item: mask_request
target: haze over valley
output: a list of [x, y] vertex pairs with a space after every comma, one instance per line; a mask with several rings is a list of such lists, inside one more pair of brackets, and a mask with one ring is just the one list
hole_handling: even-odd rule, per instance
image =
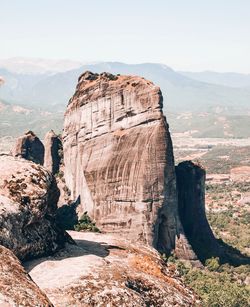
[[[28, 129], [36, 129], [39, 136], [43, 137], [47, 128], [52, 128], [59, 133], [63, 117], [63, 113], [68, 101], [75, 89], [76, 82], [80, 74], [87, 70], [99, 73], [104, 71], [108, 71], [115, 74], [124, 74], [141, 75], [151, 80], [161, 88], [164, 99], [163, 110], [169, 120], [171, 131], [175, 133], [187, 133], [192, 137], [246, 138], [250, 136], [249, 122], [250, 110], [250, 78], [248, 74], [218, 73], [212, 72], [196, 73], [178, 72], [166, 65], [153, 63], [137, 64], [127, 64], [116, 62], [104, 62], [88, 64], [66, 60], [50, 60], [15, 58], [0, 61], [0, 75], [2, 82], [0, 90], [1, 109], [0, 113], [1, 121], [1, 136], [16, 136]], [[7, 111], [9, 115], [7, 120], [5, 115]], [[8, 131], [10, 124], [12, 129]]]

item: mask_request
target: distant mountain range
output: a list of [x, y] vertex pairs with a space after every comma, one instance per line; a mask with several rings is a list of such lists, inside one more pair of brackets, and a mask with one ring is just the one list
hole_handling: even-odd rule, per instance
[[[207, 111], [219, 106], [226, 110], [245, 110], [250, 108], [250, 83], [248, 88], [248, 75], [243, 75], [237, 74], [238, 78], [235, 77], [234, 84], [238, 84], [238, 88], [230, 86], [222, 85], [218, 81], [220, 74], [213, 73], [215, 81], [212, 85], [212, 75], [207, 83], [200, 79], [205, 79], [206, 73], [180, 73], [165, 65], [152, 63], [136, 64], [127, 64], [116, 62], [106, 62], [84, 65], [80, 67], [81, 63], [73, 62], [70, 64], [80, 66], [75, 69], [68, 70], [70, 61], [65, 61], [64, 72], [55, 72], [56, 68], [63, 70], [63, 61], [59, 61], [50, 66], [52, 71], [47, 71], [51, 62], [41, 61], [37, 60], [33, 62], [29, 59], [26, 70], [25, 61], [22, 62], [22, 73], [20, 73], [20, 65], [12, 65], [11, 71], [1, 67], [1, 60], [0, 63], [0, 75], [5, 81], [4, 85], [0, 88], [0, 98], [12, 103], [53, 110], [57, 109], [62, 110], [74, 92], [78, 77], [82, 73], [87, 70], [95, 72], [99, 72], [107, 71], [116, 74], [126, 74], [139, 75], [151, 80], [161, 87], [164, 97], [164, 109], [172, 111]], [[222, 83], [233, 83], [230, 73], [227, 81], [220, 82]], [[28, 73], [30, 65], [33, 67], [32, 73]], [[5, 67], [10, 67], [10, 59], [8, 63]], [[227, 73], [221, 79], [226, 80]], [[42, 69], [46, 66], [46, 70]]]
[[[70, 98], [74, 93], [78, 78], [84, 71], [88, 70], [99, 73], [105, 71], [115, 74], [126, 74], [139, 75], [151, 80], [161, 88], [164, 98], [164, 111], [175, 132], [181, 132], [189, 130], [194, 131], [194, 135], [203, 137], [208, 136], [228, 137], [237, 135], [237, 125], [244, 124], [244, 137], [250, 135], [250, 75], [231, 73], [203, 72], [199, 73], [187, 72], [178, 72], [165, 65], [155, 63], [133, 64], [127, 64], [116, 62], [103, 62], [83, 65], [79, 62], [59, 60], [28, 59], [16, 58], [7, 60], [0, 60], [0, 100], [2, 104], [6, 104], [10, 107], [0, 109], [0, 126], [1, 134], [7, 133], [8, 127], [7, 123], [3, 123], [3, 118], [8, 118], [8, 122], [17, 127], [13, 130], [15, 134], [24, 129], [26, 123], [32, 122], [38, 134], [42, 135], [47, 128], [46, 121], [53, 118], [54, 122], [50, 126], [58, 129], [62, 124], [63, 112]], [[31, 111], [31, 113], [17, 112], [9, 105], [21, 106]]]
[[227, 73], [221, 73], [210, 71], [206, 71], [202, 72], [178, 72], [185, 76], [192, 79], [202, 82], [220, 85], [228, 87], [243, 88], [250, 88], [250, 74], [243, 74], [231, 72]]
[[24, 74], [49, 74], [54, 73], [63, 72], [81, 67], [83, 63], [77, 61], [67, 60], [57, 60], [37, 58], [29, 58], [15, 57], [17, 58], [0, 59], [0, 68], [3, 68], [13, 73]]
[[53, 112], [41, 111], [31, 108], [26, 108], [19, 105], [10, 104], [0, 100], [0, 138], [5, 136], [16, 137], [20, 135], [29, 130], [36, 131], [38, 135], [42, 137], [51, 129], [53, 129], [58, 132], [58, 133], [62, 131], [63, 123], [63, 112]]

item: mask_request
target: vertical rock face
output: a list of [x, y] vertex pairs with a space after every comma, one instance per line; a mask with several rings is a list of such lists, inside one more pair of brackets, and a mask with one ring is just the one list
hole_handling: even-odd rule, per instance
[[44, 146], [42, 142], [40, 140], [32, 131], [28, 131], [25, 135], [18, 138], [12, 153], [14, 157], [21, 157], [27, 160], [29, 160], [35, 162], [35, 163], [43, 165], [44, 161]]
[[61, 156], [60, 153], [62, 150], [62, 143], [59, 136], [55, 134], [53, 130], [50, 130], [46, 135], [44, 140], [45, 152], [44, 163], [44, 167], [45, 167], [54, 174], [58, 173], [60, 165], [61, 160]]
[[186, 161], [181, 163], [176, 167], [177, 183], [178, 190], [179, 214], [182, 225], [186, 236], [194, 251], [200, 260], [204, 260], [209, 257], [219, 254], [219, 247], [207, 220], [205, 210], [205, 170], [198, 165], [190, 161]]
[[29, 275], [25, 271], [18, 259], [14, 255], [11, 251], [0, 245], [0, 306], [52, 306], [52, 304], [45, 295], [31, 279]]
[[69, 103], [65, 115], [63, 140], [66, 183], [70, 189], [75, 199], [80, 195], [81, 203], [81, 213], [85, 211], [106, 231], [120, 232], [132, 239], [141, 239], [165, 252], [174, 248], [177, 229], [177, 202], [175, 172], [172, 145], [167, 122], [162, 113], [162, 97], [160, 89], [151, 82], [137, 76], [115, 76], [107, 73], [97, 74], [86, 72], [79, 79], [76, 91]]
[[45, 169], [41, 166], [29, 161], [23, 159], [19, 159], [3, 154], [0, 158], [0, 167], [1, 171], [0, 182], [0, 244], [12, 250], [17, 257], [22, 260], [50, 254], [64, 246], [66, 235], [63, 231], [58, 228], [55, 222], [55, 215], [57, 208], [57, 203], [59, 196], [59, 192], [54, 177]]

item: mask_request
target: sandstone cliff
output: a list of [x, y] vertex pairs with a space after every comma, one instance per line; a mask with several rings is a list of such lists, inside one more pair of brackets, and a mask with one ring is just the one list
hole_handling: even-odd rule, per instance
[[131, 239], [141, 239], [163, 252], [168, 252], [175, 247], [175, 238], [178, 233], [177, 199], [175, 173], [172, 145], [167, 123], [162, 111], [162, 95], [160, 89], [151, 82], [142, 78], [134, 76], [115, 76], [107, 73], [97, 74], [86, 72], [79, 79], [76, 91], [69, 103], [65, 115], [63, 141], [66, 182], [72, 193], [73, 198], [81, 197], [81, 209], [79, 215], [86, 210], [102, 229], [112, 232], [119, 232]]
[[52, 306], [52, 304], [45, 295], [31, 279], [22, 266], [20, 262], [14, 255], [11, 251], [0, 245], [0, 306], [28, 306], [32, 307], [37, 306], [43, 307], [48, 306], [46, 307]]
[[25, 259], [49, 254], [55, 251], [64, 245], [65, 235], [55, 224], [54, 218], [57, 207], [57, 203], [59, 196], [59, 192], [54, 177], [43, 167], [32, 162], [26, 160], [5, 155], [0, 156], [0, 167], [1, 171], [0, 182], [0, 244], [12, 250], [19, 259]]
[[21, 157], [27, 160], [29, 160], [39, 164], [43, 165], [44, 161], [44, 146], [42, 142], [40, 140], [32, 131], [29, 131], [22, 136], [18, 138], [14, 147], [12, 153], [14, 157]]

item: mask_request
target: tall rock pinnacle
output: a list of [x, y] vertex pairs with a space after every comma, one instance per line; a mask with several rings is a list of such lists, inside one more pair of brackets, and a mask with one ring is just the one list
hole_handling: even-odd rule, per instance
[[207, 258], [215, 255], [219, 256], [221, 252], [219, 245], [210, 227], [206, 217], [205, 206], [205, 170], [198, 165], [190, 161], [183, 161], [176, 167], [177, 183], [178, 191], [179, 213], [180, 219], [186, 236], [198, 258], [203, 261]]
[[44, 141], [45, 152], [44, 163], [44, 167], [45, 167], [54, 174], [58, 173], [60, 165], [61, 159], [60, 152], [62, 149], [62, 145], [60, 137], [54, 133], [53, 129], [46, 134]]
[[13, 152], [12, 152], [14, 157], [21, 157], [27, 160], [29, 160], [35, 162], [35, 163], [43, 165], [44, 161], [44, 146], [43, 144], [37, 136], [32, 131], [28, 131], [22, 136], [18, 138], [14, 147]]
[[164, 252], [170, 251], [175, 245], [175, 238], [178, 231], [177, 197], [174, 162], [172, 144], [167, 122], [162, 112], [162, 95], [160, 89], [151, 82], [140, 77], [134, 76], [115, 76], [109, 73], [95, 74], [86, 71], [80, 78], [74, 95], [69, 102], [65, 115], [63, 140], [66, 183], [70, 189], [75, 199], [80, 195], [81, 203], [79, 215], [85, 211], [98, 223], [96, 224], [106, 231], [119, 232], [133, 240], [140, 239]]

